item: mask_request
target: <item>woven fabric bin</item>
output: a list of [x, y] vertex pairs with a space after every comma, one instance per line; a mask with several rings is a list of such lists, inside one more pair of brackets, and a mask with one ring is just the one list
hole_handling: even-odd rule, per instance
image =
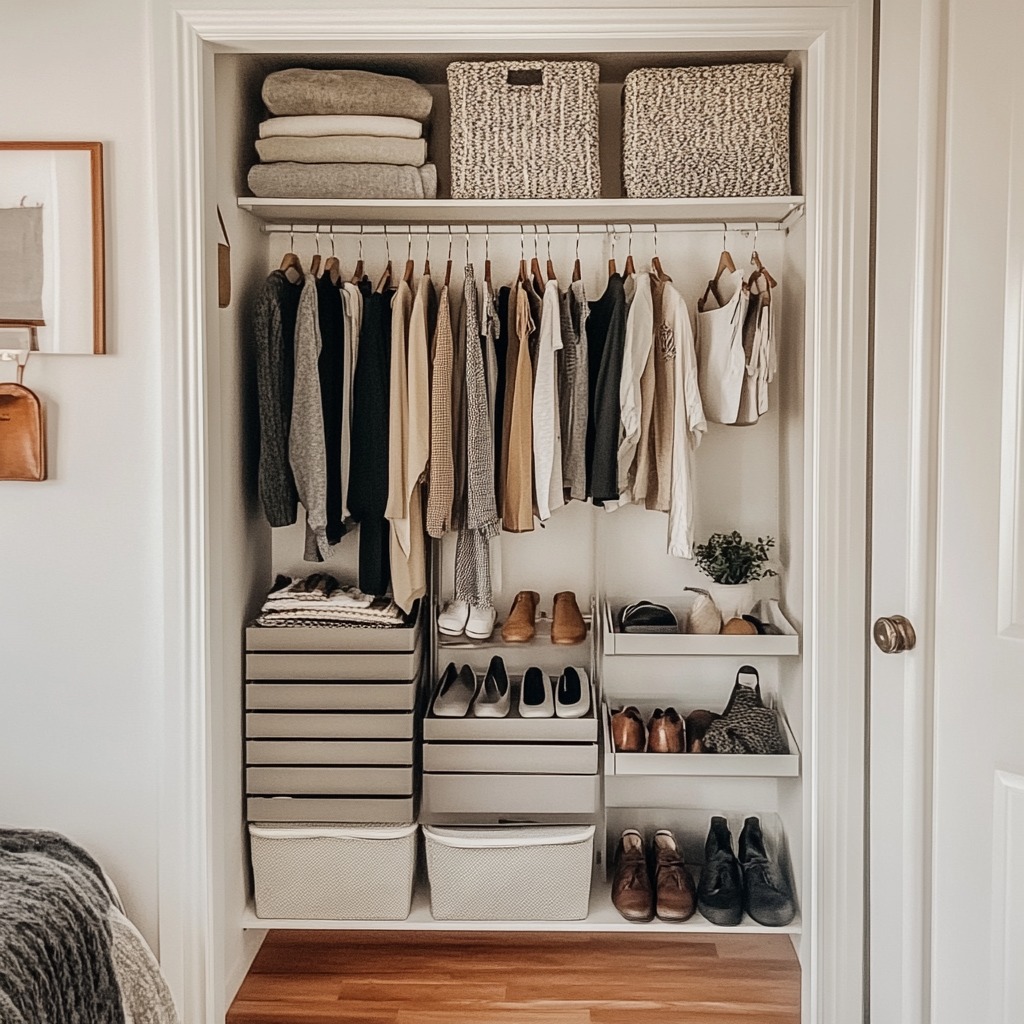
[[588, 912], [595, 826], [482, 828], [439, 828], [423, 826], [433, 918], [440, 920], [583, 920]]
[[732, 197], [790, 195], [790, 105], [793, 69], [777, 63], [677, 68], [644, 68], [628, 73], [624, 83], [623, 180], [628, 198]]
[[329, 826], [297, 824], [254, 823], [249, 825], [257, 917], [315, 920], [402, 920], [409, 916], [416, 859], [417, 824]]
[[598, 65], [582, 61], [495, 61], [451, 63], [447, 70], [451, 111], [451, 165], [452, 197], [456, 199], [534, 198], [583, 199], [600, 197], [600, 166], [598, 144]]

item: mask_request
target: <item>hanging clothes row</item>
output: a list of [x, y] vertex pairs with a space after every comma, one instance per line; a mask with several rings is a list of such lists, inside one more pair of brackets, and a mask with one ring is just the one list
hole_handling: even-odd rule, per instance
[[319, 251], [307, 271], [292, 251], [268, 277], [254, 307], [260, 420], [260, 495], [272, 526], [294, 523], [300, 502], [306, 512], [306, 559], [325, 559], [351, 522], [359, 524], [359, 587], [370, 594], [391, 590], [406, 612], [426, 591], [426, 535], [437, 539], [456, 531], [454, 617], [474, 618], [469, 635], [488, 635], [493, 625], [490, 549], [498, 531], [529, 532], [570, 501], [590, 500], [609, 511], [631, 503], [668, 514], [667, 551], [674, 556], [693, 557], [694, 457], [708, 423], [749, 424], [768, 411], [768, 386], [776, 370], [772, 298], [777, 285], [754, 250], [749, 278], [739, 271], [726, 248], [698, 306], [696, 338], [687, 304], [654, 250], [649, 270], [636, 271], [631, 246], [621, 274], [612, 255], [602, 296], [588, 302], [577, 254], [570, 281], [560, 284], [549, 250], [545, 275], [537, 250], [528, 265], [523, 227], [518, 272], [509, 284], [494, 289], [488, 250], [480, 283], [469, 255], [469, 230], [461, 289], [452, 280], [452, 234], [440, 287], [430, 277], [429, 248], [417, 281], [410, 232], [404, 273], [395, 273], [386, 234], [387, 264], [375, 287], [365, 274], [361, 248], [353, 279], [343, 280], [335, 250], [322, 266]]

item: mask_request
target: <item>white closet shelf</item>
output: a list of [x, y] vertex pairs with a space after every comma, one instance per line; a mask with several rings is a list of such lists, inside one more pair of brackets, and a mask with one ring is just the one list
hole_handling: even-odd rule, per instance
[[238, 206], [271, 225], [321, 225], [344, 223], [362, 225], [529, 225], [684, 224], [786, 226], [799, 216], [805, 203], [802, 195], [763, 198], [733, 197], [728, 198], [545, 200], [388, 200], [309, 200], [239, 197]]
[[728, 934], [800, 934], [802, 921], [799, 915], [787, 927], [771, 928], [760, 925], [745, 915], [739, 926], [726, 928], [713, 925], [697, 913], [688, 921], [678, 924], [671, 924], [655, 920], [645, 923], [634, 923], [624, 920], [611, 903], [610, 884], [600, 879], [600, 871], [596, 869], [591, 892], [590, 911], [586, 919], [578, 921], [463, 921], [435, 920], [430, 913], [429, 890], [425, 884], [417, 883], [409, 917], [398, 921], [362, 921], [283, 919], [263, 919], [256, 916], [253, 902], [248, 904], [242, 918], [242, 927], [248, 929], [415, 931], [559, 932], [592, 932], [625, 933], [634, 932]]
[[675, 754], [659, 753], [619, 753], [613, 747], [609, 705], [604, 703], [602, 710], [605, 743], [604, 772], [606, 776], [772, 777], [798, 777], [800, 772], [800, 752], [786, 716], [783, 712], [779, 716], [790, 753], [780, 755], [688, 753]]
[[[619, 612], [627, 601], [610, 599], [604, 606], [603, 622], [604, 630], [603, 642], [605, 657], [634, 656], [675, 656], [679, 655], [748, 657], [765, 656], [794, 656], [800, 654], [800, 638], [775, 601], [769, 601], [770, 611], [769, 620], [784, 632], [774, 635], [737, 635], [672, 633], [660, 634], [624, 633], [616, 628]], [[675, 612], [680, 622], [685, 622], [690, 599], [666, 598], [663, 602]]]

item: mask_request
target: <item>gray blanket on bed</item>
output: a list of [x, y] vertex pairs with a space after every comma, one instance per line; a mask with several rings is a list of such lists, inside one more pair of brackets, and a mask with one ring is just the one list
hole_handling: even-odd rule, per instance
[[0, 829], [0, 1023], [5, 1024], [124, 1024], [125, 1017], [112, 954], [112, 934], [107, 915], [113, 901], [100, 868], [87, 853], [57, 833]]

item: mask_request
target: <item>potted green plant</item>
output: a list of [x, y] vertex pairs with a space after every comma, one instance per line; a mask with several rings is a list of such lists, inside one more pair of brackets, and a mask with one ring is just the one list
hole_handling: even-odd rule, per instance
[[754, 603], [753, 581], [778, 575], [768, 564], [770, 557], [769, 553], [775, 542], [772, 537], [759, 538], [755, 541], [746, 541], [737, 530], [730, 533], [716, 533], [711, 535], [706, 543], [696, 545], [694, 551], [697, 568], [712, 580], [708, 588], [725, 621], [750, 613]]

